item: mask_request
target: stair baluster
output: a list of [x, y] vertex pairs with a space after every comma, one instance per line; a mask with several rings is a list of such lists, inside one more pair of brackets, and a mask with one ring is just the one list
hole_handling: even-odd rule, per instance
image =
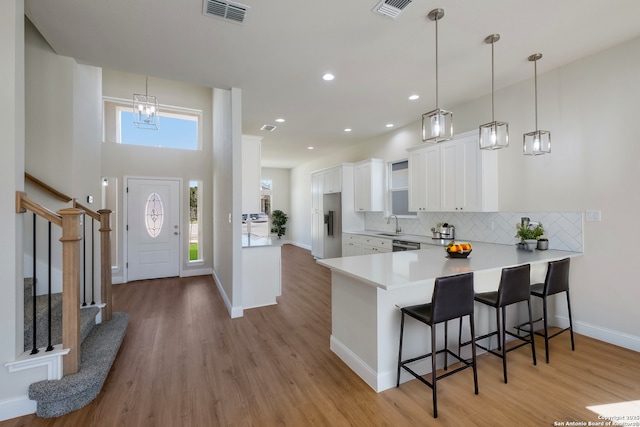
[[49, 220], [48, 225], [48, 345], [46, 349], [47, 352], [54, 350], [52, 343], [52, 262], [51, 258], [52, 250], [51, 246], [52, 238], [52, 224]]
[[91, 216], [91, 305], [95, 305], [95, 276], [94, 272], [95, 262], [95, 219]]
[[36, 289], [37, 277], [36, 266], [37, 268], [36, 253], [36, 221], [37, 217], [36, 213], [33, 213], [33, 256], [32, 289], [33, 321], [33, 344], [32, 349], [30, 354], [33, 355], [38, 353], [39, 351], [37, 347], [37, 294]]
[[83, 258], [82, 263], [83, 275], [82, 284], [83, 288], [82, 297], [83, 298], [82, 307], [87, 306], [86, 297], [86, 276], [87, 272], [86, 255], [86, 215], [82, 215], [82, 254]]

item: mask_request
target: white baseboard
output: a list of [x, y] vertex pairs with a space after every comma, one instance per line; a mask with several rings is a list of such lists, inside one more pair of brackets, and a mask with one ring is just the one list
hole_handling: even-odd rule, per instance
[[377, 392], [383, 391], [378, 389], [378, 377], [375, 371], [347, 347], [332, 335], [330, 338], [330, 349], [361, 378], [373, 389]]
[[[574, 330], [575, 332], [589, 337], [595, 339], [615, 345], [635, 351], [640, 353], [640, 337], [613, 330], [599, 326], [580, 321], [574, 321]], [[560, 325], [563, 327], [569, 327], [568, 317], [560, 316], [554, 316], [555, 324]]]
[[122, 275], [113, 275], [112, 278], [112, 284], [120, 284], [124, 283]]
[[299, 242], [291, 241], [287, 241], [288, 244], [291, 244], [298, 247], [311, 251], [311, 249], [312, 249], [310, 245], [303, 244]]
[[27, 395], [24, 395], [2, 400], [0, 400], [0, 421], [3, 421], [35, 413], [37, 409], [37, 402], [29, 399]]
[[183, 270], [181, 273], [181, 277], [189, 277], [207, 275], [213, 275], [213, 269], [211, 268], [203, 268], [199, 269], [195, 269]]
[[221, 284], [221, 282], [215, 272], [213, 270], [212, 275], [217, 287], [223, 299], [225, 306], [226, 306], [231, 318], [243, 317], [243, 308], [240, 306], [232, 306], [231, 302]]

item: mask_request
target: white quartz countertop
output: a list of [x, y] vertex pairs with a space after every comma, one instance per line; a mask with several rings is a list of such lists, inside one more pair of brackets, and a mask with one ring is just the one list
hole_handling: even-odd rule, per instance
[[257, 247], [274, 246], [281, 246], [283, 241], [276, 238], [261, 236], [256, 234], [252, 234], [242, 233], [242, 247], [245, 248]]
[[530, 263], [530, 264], [543, 263], [568, 257], [579, 256], [583, 253], [556, 250], [530, 251], [519, 249], [514, 245], [506, 245], [472, 242], [473, 249], [468, 258], [464, 259], [449, 258], [444, 248], [440, 246], [435, 246], [420, 250], [386, 253], [317, 260], [319, 264], [373, 286], [388, 290], [423, 283], [441, 276], [445, 276], [474, 271], [475, 272], [498, 269]]

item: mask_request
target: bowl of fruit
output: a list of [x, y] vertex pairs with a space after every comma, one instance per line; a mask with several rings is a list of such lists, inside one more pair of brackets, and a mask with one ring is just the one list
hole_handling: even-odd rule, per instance
[[455, 242], [451, 241], [446, 247], [446, 251], [449, 258], [467, 258], [471, 252], [472, 248], [470, 243], [462, 242]]

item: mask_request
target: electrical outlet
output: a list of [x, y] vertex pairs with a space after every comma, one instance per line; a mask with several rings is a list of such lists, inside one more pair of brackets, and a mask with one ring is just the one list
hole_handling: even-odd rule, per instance
[[595, 222], [600, 222], [601, 220], [601, 211], [599, 210], [587, 210], [586, 213], [586, 221]]

